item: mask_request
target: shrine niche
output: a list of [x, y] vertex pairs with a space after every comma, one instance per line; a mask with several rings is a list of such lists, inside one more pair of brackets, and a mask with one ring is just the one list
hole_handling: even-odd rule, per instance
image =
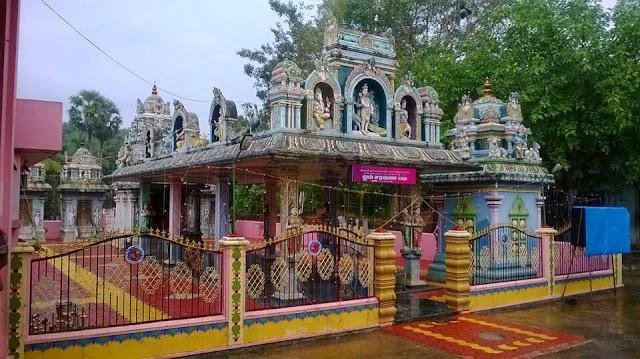
[[393, 106], [391, 90], [392, 86], [388, 78], [379, 70], [375, 68], [374, 62], [370, 62], [367, 67], [361, 65], [354, 69], [347, 78], [345, 85], [345, 89], [347, 105], [347, 124], [350, 124], [347, 132], [371, 136], [388, 137], [392, 137], [391, 132], [393, 127], [391, 119]]
[[187, 112], [183, 104], [179, 100], [174, 100], [173, 130], [172, 134], [173, 140], [173, 151], [186, 151], [190, 148], [195, 147], [199, 147], [203, 145], [203, 139], [200, 138], [200, 132], [198, 119], [196, 114], [191, 112]]
[[416, 89], [412, 87], [412, 83], [411, 76], [406, 76], [404, 84], [397, 89], [394, 96], [395, 108], [395, 139], [416, 140], [422, 139], [421, 131], [422, 129], [421, 118], [423, 111], [422, 101]]
[[306, 129], [335, 130], [341, 131], [342, 127], [342, 115], [341, 110], [343, 102], [339, 83], [331, 71], [325, 57], [314, 57], [316, 69], [308, 76], [305, 82], [305, 87], [306, 95], [305, 99], [306, 117]]
[[213, 92], [214, 97], [210, 106], [209, 117], [209, 121], [211, 133], [211, 142], [224, 141], [230, 140], [233, 136], [237, 121], [237, 108], [235, 103], [226, 99], [219, 88], [214, 87]]

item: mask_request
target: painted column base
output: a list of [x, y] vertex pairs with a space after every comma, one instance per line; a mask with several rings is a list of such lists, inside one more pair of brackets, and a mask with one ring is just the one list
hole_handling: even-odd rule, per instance
[[73, 242], [77, 241], [78, 237], [77, 235], [77, 231], [75, 227], [71, 228], [73, 229], [63, 229], [62, 232], [62, 238], [63, 242]]
[[446, 270], [445, 263], [446, 256], [444, 252], [443, 254], [439, 252], [435, 255], [433, 263], [430, 264], [427, 275], [427, 280], [434, 282], [438, 282], [443, 283], [445, 282], [445, 274]]
[[404, 260], [404, 269], [406, 277], [406, 286], [421, 286], [426, 285], [426, 282], [420, 279], [420, 256], [411, 253], [409, 254], [403, 254]]

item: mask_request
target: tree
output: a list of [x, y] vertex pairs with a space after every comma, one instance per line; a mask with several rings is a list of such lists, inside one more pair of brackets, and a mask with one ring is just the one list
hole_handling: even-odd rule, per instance
[[102, 161], [104, 172], [108, 174], [115, 169], [115, 159], [118, 151], [124, 140], [126, 132], [119, 128], [122, 122], [117, 106], [110, 100], [101, 95], [98, 91], [90, 90], [83, 90], [70, 98], [69, 121], [63, 124], [63, 150], [70, 155], [83, 143], [95, 155]]

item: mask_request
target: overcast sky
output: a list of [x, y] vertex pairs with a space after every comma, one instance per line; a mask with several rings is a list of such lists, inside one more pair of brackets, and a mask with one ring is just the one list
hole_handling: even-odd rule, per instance
[[[235, 53], [242, 48], [254, 48], [273, 39], [270, 29], [278, 20], [266, 0], [189, 0], [175, 1], [85, 0], [45, 0], [82, 32], [118, 60], [146, 79], [157, 82], [159, 86], [186, 97], [210, 101], [213, 86], [219, 87], [227, 98], [237, 103], [257, 101], [251, 79], [243, 74], [244, 61]], [[18, 97], [58, 101], [63, 102], [66, 116], [68, 98], [82, 89], [96, 89], [116, 103], [120, 110], [125, 126], [129, 125], [135, 114], [137, 98], [145, 99], [150, 93], [150, 86], [121, 69], [100, 53], [59, 19], [39, 0], [22, 0], [18, 69]], [[188, 110], [198, 115], [202, 132], [209, 131], [206, 122], [210, 104], [181, 100]], [[617, 0], [604, 0], [603, 4], [610, 8]], [[160, 92], [165, 101], [172, 101], [174, 97]], [[317, 4], [320, 0], [307, 0], [304, 2]]]

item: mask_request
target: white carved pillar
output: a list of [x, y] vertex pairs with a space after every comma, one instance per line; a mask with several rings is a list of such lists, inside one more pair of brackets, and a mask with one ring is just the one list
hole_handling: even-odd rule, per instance
[[539, 194], [536, 199], [536, 205], [538, 214], [537, 227], [538, 228], [542, 228], [543, 208], [546, 197], [541, 194]]
[[[499, 210], [502, 203], [503, 197], [499, 195], [499, 191], [491, 191], [485, 196], [485, 200], [489, 209], [489, 222], [490, 227], [498, 226], [499, 222]], [[492, 231], [491, 244], [491, 252], [492, 258], [497, 258], [497, 249], [500, 244], [500, 238]]]

